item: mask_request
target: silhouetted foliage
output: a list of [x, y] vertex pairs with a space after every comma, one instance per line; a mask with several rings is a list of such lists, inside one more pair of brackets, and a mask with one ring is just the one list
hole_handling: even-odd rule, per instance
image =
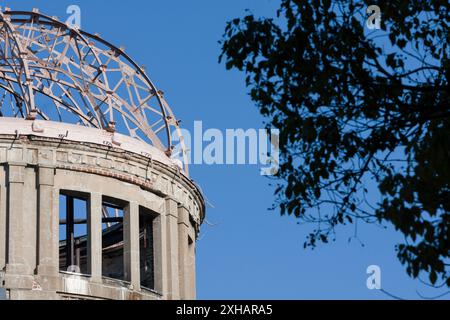
[[235, 68], [245, 72], [251, 97], [270, 126], [281, 129], [280, 143], [281, 159], [276, 206], [281, 208], [281, 214], [292, 214], [303, 222], [315, 223], [318, 227], [306, 238], [305, 247], [334, 239], [336, 227], [362, 220], [369, 223], [390, 223], [405, 236], [405, 242], [396, 246], [398, 257], [410, 276], [415, 278], [425, 273], [433, 286], [450, 286], [450, 118], [449, 95], [450, 61], [450, 6], [448, 1], [384, 1], [379, 4], [382, 15], [381, 30], [368, 30], [366, 9], [373, 1], [283, 0], [276, 18], [257, 18], [250, 14], [227, 24], [222, 45], [221, 61], [230, 69]]

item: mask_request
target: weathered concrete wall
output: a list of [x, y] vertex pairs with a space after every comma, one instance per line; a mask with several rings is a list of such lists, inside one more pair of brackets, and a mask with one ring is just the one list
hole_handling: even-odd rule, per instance
[[[0, 286], [6, 288], [10, 299], [195, 299], [195, 240], [204, 215], [204, 202], [201, 194], [195, 184], [175, 167], [155, 160], [150, 161], [149, 157], [111, 146], [87, 142], [68, 141], [51, 137], [2, 134], [2, 120], [0, 117], [0, 272]], [[59, 272], [59, 195], [61, 190], [89, 195], [88, 237], [89, 243], [87, 262], [90, 276], [77, 276]], [[124, 213], [124, 259], [125, 281], [118, 281], [102, 278], [101, 211], [103, 197], [110, 197], [127, 203]], [[140, 206], [156, 215], [153, 224], [154, 291], [140, 289], [139, 210]], [[83, 129], [76, 126], [78, 132]], [[163, 156], [159, 154], [152, 159]]]

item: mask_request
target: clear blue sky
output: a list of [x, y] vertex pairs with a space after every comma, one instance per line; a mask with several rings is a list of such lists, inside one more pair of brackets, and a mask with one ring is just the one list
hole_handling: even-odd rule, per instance
[[[190, 174], [201, 186], [207, 198], [214, 206], [207, 209], [207, 221], [215, 226], [203, 225], [198, 245], [197, 260], [198, 299], [383, 299], [388, 297], [377, 290], [368, 290], [366, 286], [366, 268], [374, 263], [382, 268], [382, 288], [404, 298], [417, 298], [416, 289], [425, 295], [437, 295], [438, 293], [409, 278], [395, 256], [394, 245], [403, 240], [396, 232], [373, 226], [359, 225], [359, 236], [365, 247], [356, 240], [348, 241], [355, 228], [340, 229], [336, 242], [312, 251], [303, 249], [302, 243], [310, 227], [297, 225], [294, 218], [280, 217], [278, 212], [267, 210], [273, 202], [273, 190], [268, 179], [260, 176], [258, 166], [221, 166], [193, 165]], [[263, 120], [247, 95], [242, 74], [226, 71], [223, 65], [218, 65], [219, 43], [227, 20], [241, 16], [247, 8], [259, 15], [272, 15], [278, 6], [279, 0], [166, 0], [162, 1], [112, 0], [26, 0], [16, 1], [0, 0], [0, 5], [27, 10], [37, 7], [44, 13], [66, 19], [66, 7], [71, 4], [80, 5], [82, 12], [82, 29], [92, 33], [100, 33], [102, 37], [118, 46], [125, 45], [127, 53], [140, 64], [145, 65], [150, 78], [163, 90], [177, 117], [183, 120], [183, 125], [190, 128], [195, 120], [202, 120], [204, 128], [261, 128]]]

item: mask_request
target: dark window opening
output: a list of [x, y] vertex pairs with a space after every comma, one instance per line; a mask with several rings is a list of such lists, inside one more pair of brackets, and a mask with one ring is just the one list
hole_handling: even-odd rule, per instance
[[151, 211], [145, 208], [140, 207], [139, 212], [139, 221], [140, 239], [139, 243], [140, 259], [140, 281], [142, 287], [153, 290], [155, 288], [154, 273], [154, 236], [153, 227], [155, 216]]
[[127, 203], [120, 200], [107, 197], [103, 197], [102, 208], [102, 276], [120, 280], [124, 280], [124, 246], [123, 213]]
[[61, 191], [60, 196], [59, 235], [59, 270], [64, 271], [87, 274], [87, 253], [88, 241], [87, 234], [88, 196], [78, 193], [73, 193], [66, 191]]

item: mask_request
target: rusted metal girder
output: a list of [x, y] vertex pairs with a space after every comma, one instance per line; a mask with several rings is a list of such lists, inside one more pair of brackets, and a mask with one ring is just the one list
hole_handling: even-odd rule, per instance
[[111, 132], [118, 131], [157, 147], [170, 157], [173, 147], [172, 136], [178, 136], [184, 159], [184, 171], [188, 176], [188, 161], [178, 121], [163, 96], [146, 74], [142, 67], [138, 66], [122, 49], [111, 44], [100, 37], [69, 26], [53, 17], [46, 16], [38, 12], [12, 11], [7, 8], [0, 14], [0, 116], [20, 117], [31, 120], [40, 119], [72, 123], [102, 129]]

